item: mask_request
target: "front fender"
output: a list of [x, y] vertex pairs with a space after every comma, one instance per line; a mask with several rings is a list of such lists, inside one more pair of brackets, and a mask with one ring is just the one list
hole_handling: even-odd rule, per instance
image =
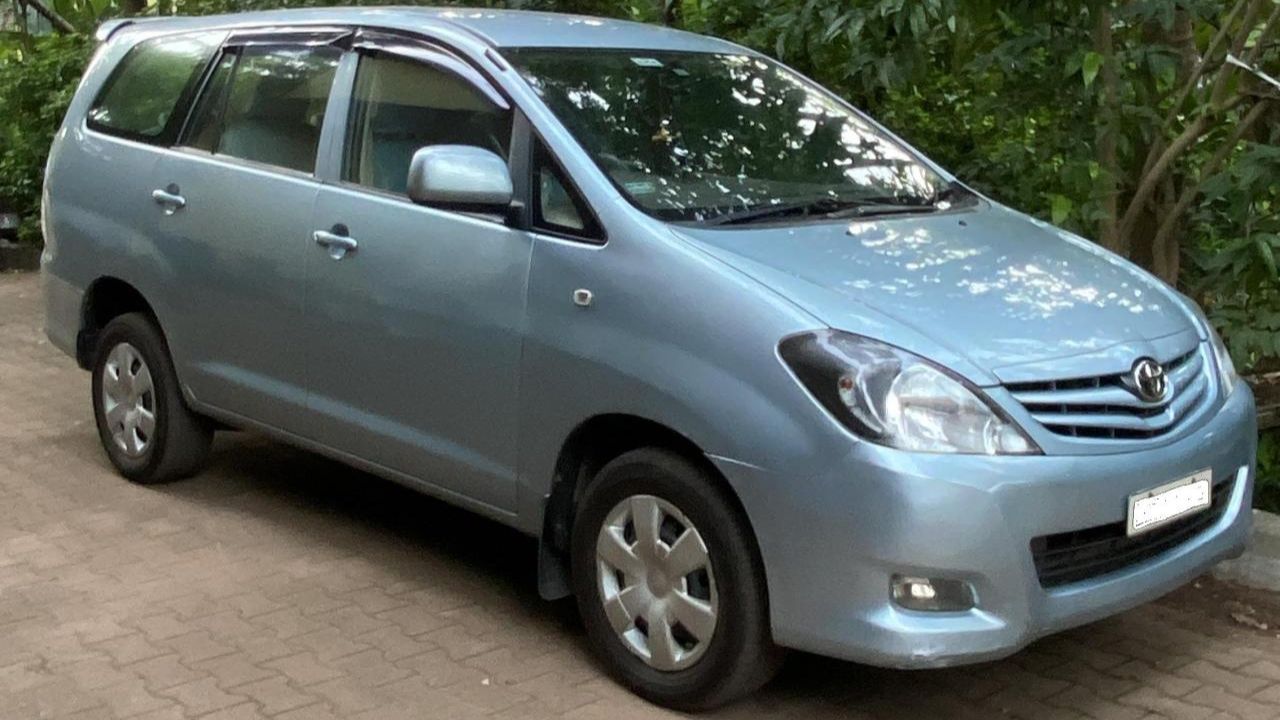
[[[815, 319], [752, 279], [665, 232], [655, 232], [639, 223], [629, 232], [612, 232], [608, 245], [596, 246], [538, 237], [533, 250], [527, 330], [520, 383], [520, 525], [528, 532], [538, 534], [560, 452], [573, 430], [586, 419], [603, 414], [631, 415], [657, 423], [687, 438], [704, 453], [763, 467], [810, 465], [825, 457], [838, 457], [847, 452], [849, 438], [812, 402], [777, 356], [777, 342], [789, 334], [822, 326]], [[578, 288], [592, 291], [594, 301], [584, 309], [571, 299]]]

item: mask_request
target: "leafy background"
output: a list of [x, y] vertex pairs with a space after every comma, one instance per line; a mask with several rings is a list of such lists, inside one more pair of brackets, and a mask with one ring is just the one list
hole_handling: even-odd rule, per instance
[[[1197, 299], [1223, 334], [1241, 371], [1257, 374], [1260, 397], [1280, 396], [1280, 386], [1265, 381], [1280, 368], [1280, 83], [1280, 0], [482, 0], [468, 5], [587, 13], [659, 23], [727, 38], [778, 57], [853, 101], [965, 180], [1006, 204], [1074, 230], [1138, 262]], [[38, 201], [43, 159], [93, 42], [84, 36], [102, 19], [123, 15], [204, 14], [285, 6], [284, 0], [0, 0], [7, 5], [0, 42], [0, 205], [23, 213], [22, 241], [38, 244]], [[1280, 436], [1265, 432], [1260, 441], [1259, 503], [1280, 510]], [[288, 6], [334, 4], [309, 0]]]

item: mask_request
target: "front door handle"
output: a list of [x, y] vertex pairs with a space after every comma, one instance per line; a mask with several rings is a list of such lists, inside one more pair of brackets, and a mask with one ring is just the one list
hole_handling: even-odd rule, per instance
[[163, 207], [165, 214], [170, 215], [174, 214], [178, 210], [184, 208], [186, 204], [185, 198], [179, 192], [177, 185], [172, 184], [164, 189], [157, 189], [152, 192], [152, 197], [155, 202]]
[[327, 248], [331, 258], [335, 260], [341, 260], [349, 253], [355, 252], [358, 247], [357, 241], [348, 235], [345, 226], [335, 225], [330, 232], [321, 230], [313, 232], [313, 237], [317, 245]]

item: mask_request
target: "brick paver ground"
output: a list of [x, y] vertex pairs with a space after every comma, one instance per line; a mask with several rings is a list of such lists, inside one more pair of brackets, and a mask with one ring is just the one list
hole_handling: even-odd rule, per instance
[[[114, 475], [98, 445], [88, 401], [88, 377], [43, 339], [37, 276], [0, 276], [0, 718], [400, 718], [627, 719], [670, 715], [636, 699], [607, 679], [589, 657], [571, 604], [538, 601], [533, 582], [534, 544], [511, 531], [340, 465], [246, 434], [220, 433], [209, 470], [189, 481], [157, 488], [135, 487]], [[879, 670], [808, 656], [794, 656], [782, 676], [758, 696], [716, 713], [714, 717], [993, 718], [1280, 718], [1280, 639], [1174, 605], [1157, 603], [1041, 642], [1007, 661], [947, 671], [905, 672]]]

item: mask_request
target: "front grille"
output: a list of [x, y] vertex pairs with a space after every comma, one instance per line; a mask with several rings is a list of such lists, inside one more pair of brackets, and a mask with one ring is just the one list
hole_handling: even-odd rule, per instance
[[1031, 550], [1041, 586], [1047, 589], [1085, 580], [1114, 572], [1155, 557], [1175, 547], [1208, 529], [1222, 517], [1230, 497], [1233, 483], [1230, 479], [1216, 484], [1212, 490], [1211, 506], [1205, 510], [1137, 536], [1127, 537], [1125, 521], [1074, 531], [1037, 537], [1031, 541]]
[[1034, 419], [1051, 432], [1068, 437], [1111, 440], [1138, 440], [1154, 438], [1171, 432], [1208, 397], [1210, 385], [1206, 361], [1199, 346], [1164, 363], [1173, 390], [1163, 403], [1149, 403], [1140, 399], [1124, 385], [1126, 373], [1048, 381], [1013, 383], [1005, 385], [1015, 400], [1024, 406]]

